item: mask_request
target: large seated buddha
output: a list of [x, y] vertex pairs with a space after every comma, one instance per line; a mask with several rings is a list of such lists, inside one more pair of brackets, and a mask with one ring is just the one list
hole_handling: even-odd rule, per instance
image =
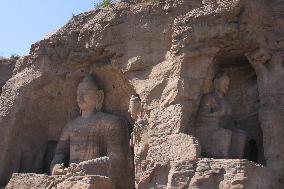
[[65, 126], [58, 144], [51, 166], [51, 171], [52, 175], [63, 175], [67, 173], [70, 168], [79, 172], [85, 175], [99, 175], [109, 177], [115, 185], [115, 189], [126, 189], [130, 187], [131, 174], [129, 160], [130, 157], [128, 129], [126, 122], [119, 117], [108, 113], [101, 112], [101, 110], [104, 98], [104, 92], [99, 89], [92, 76], [89, 75], [85, 77], [78, 87], [77, 94], [77, 102], [83, 114]]

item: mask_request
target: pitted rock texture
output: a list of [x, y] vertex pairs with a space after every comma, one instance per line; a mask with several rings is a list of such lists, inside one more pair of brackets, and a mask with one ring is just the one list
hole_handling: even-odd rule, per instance
[[37, 174], [13, 174], [13, 175], [10, 182], [6, 187], [6, 189], [29, 189], [33, 188], [40, 189], [79, 189], [77, 188], [84, 189], [114, 189], [114, 186], [110, 179], [106, 178], [107, 177], [95, 176], [50, 176]]
[[2, 88], [8, 80], [12, 77], [14, 68], [15, 68], [15, 64], [17, 60], [18, 59], [11, 59], [1, 58], [0, 56], [0, 95], [2, 91]]
[[[32, 45], [30, 54], [16, 62], [12, 77], [7, 77], [0, 98], [0, 185], [5, 186], [11, 178], [12, 173], [47, 173], [58, 141], [64, 127], [69, 121], [81, 115], [76, 103], [76, 89], [82, 78], [88, 74], [92, 74], [105, 94], [102, 111], [121, 116], [127, 120], [130, 132], [137, 125], [143, 125], [141, 132], [135, 135], [141, 138], [133, 147], [134, 157], [135, 185], [137, 189], [162, 188], [250, 188], [283, 188], [284, 180], [284, 109], [283, 89], [284, 69], [284, 23], [283, 18], [284, 4], [283, 0], [163, 0], [159, 1], [149, 0], [137, 0], [118, 3], [102, 9], [93, 10], [74, 17], [66, 25], [44, 39]], [[223, 75], [227, 75], [231, 79], [226, 98], [233, 109], [230, 115], [233, 127], [229, 125], [221, 126], [233, 132], [235, 128], [244, 131], [247, 137], [243, 157], [253, 162], [235, 159], [216, 160], [201, 153], [203, 147], [196, 133], [202, 98], [207, 95], [214, 92], [213, 80]], [[133, 119], [128, 111], [131, 95], [137, 95], [141, 101], [141, 116]], [[48, 182], [37, 174], [28, 176], [32, 183]], [[18, 179], [14, 176], [8, 186], [14, 186]], [[222, 135], [218, 135], [214, 140], [222, 140]], [[235, 152], [236, 148], [231, 146], [230, 152]]]

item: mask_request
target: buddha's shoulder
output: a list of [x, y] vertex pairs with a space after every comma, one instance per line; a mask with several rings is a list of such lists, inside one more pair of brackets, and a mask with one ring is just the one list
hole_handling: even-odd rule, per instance
[[67, 130], [69, 130], [77, 126], [77, 125], [81, 125], [79, 124], [83, 122], [83, 121], [81, 117], [78, 117], [72, 120], [67, 123], [64, 129]]
[[116, 122], [116, 124], [125, 122], [125, 120], [120, 116], [104, 112], [99, 112], [94, 115], [94, 119], [97, 120], [102, 121], [106, 123], [111, 123], [115, 124]]
[[124, 131], [128, 129], [128, 122], [123, 117], [108, 113], [102, 112], [98, 112], [97, 115], [96, 119], [103, 125], [110, 130], [117, 130]]
[[76, 118], [68, 123], [65, 128], [67, 130], [68, 130], [79, 127], [82, 125], [89, 124], [100, 124], [112, 126], [125, 125], [126, 125], [127, 121], [120, 116], [104, 112], [98, 112], [91, 116], [86, 119], [81, 117]]

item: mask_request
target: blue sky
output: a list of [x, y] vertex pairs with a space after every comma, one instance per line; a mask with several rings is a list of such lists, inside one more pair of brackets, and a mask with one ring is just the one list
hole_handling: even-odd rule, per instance
[[66, 24], [73, 14], [78, 14], [90, 10], [94, 8], [94, 3], [97, 3], [101, 0], [31, 0], [0, 0], [0, 25], [1, 23], [0, 32], [0, 56], [10, 57], [9, 56], [15, 53], [21, 55], [25, 55], [29, 53], [30, 45], [43, 38], [46, 34], [59, 28]]

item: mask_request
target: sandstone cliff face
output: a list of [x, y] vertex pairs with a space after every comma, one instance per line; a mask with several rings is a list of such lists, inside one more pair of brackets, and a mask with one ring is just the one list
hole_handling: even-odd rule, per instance
[[0, 95], [2, 91], [2, 88], [5, 84], [11, 77], [13, 73], [12, 74], [14, 67], [15, 69], [15, 65], [16, 59], [9, 59], [3, 58], [1, 59], [0, 57]]
[[[130, 131], [138, 120], [131, 119], [128, 110], [130, 95], [137, 94], [141, 98], [145, 128], [140, 133], [141, 140], [134, 148], [135, 178], [136, 188], [282, 188], [284, 180], [284, 150], [282, 146], [284, 138], [284, 111], [283, 86], [284, 76], [283, 64], [284, 58], [284, 23], [283, 18], [284, 4], [283, 0], [190, 0], [164, 0], [153, 1], [122, 2], [104, 9], [95, 10], [73, 17], [69, 23], [51, 35], [33, 45], [29, 55], [17, 61], [12, 77], [6, 82], [9, 74], [4, 78], [5, 82], [0, 98], [0, 179], [0, 184], [5, 186], [13, 173], [47, 173], [59, 137], [64, 126], [75, 117], [79, 115], [79, 110], [76, 104], [76, 87], [85, 74], [92, 73], [105, 93], [104, 111], [121, 116], [128, 120]], [[255, 162], [233, 159], [216, 160], [204, 156], [201, 152], [202, 147], [195, 133], [200, 106], [203, 96], [213, 91], [213, 79], [224, 72], [231, 80], [228, 96], [229, 101], [232, 106], [232, 115], [238, 128], [246, 132], [250, 142], [245, 151], [244, 157]], [[25, 182], [24, 175], [14, 175], [7, 188], [18, 188], [15, 183], [28, 184], [27, 188], [34, 187], [41, 188], [33, 182]], [[30, 175], [30, 180], [35, 179], [41, 184], [46, 177]], [[217, 140], [223, 140], [221, 135]]]

